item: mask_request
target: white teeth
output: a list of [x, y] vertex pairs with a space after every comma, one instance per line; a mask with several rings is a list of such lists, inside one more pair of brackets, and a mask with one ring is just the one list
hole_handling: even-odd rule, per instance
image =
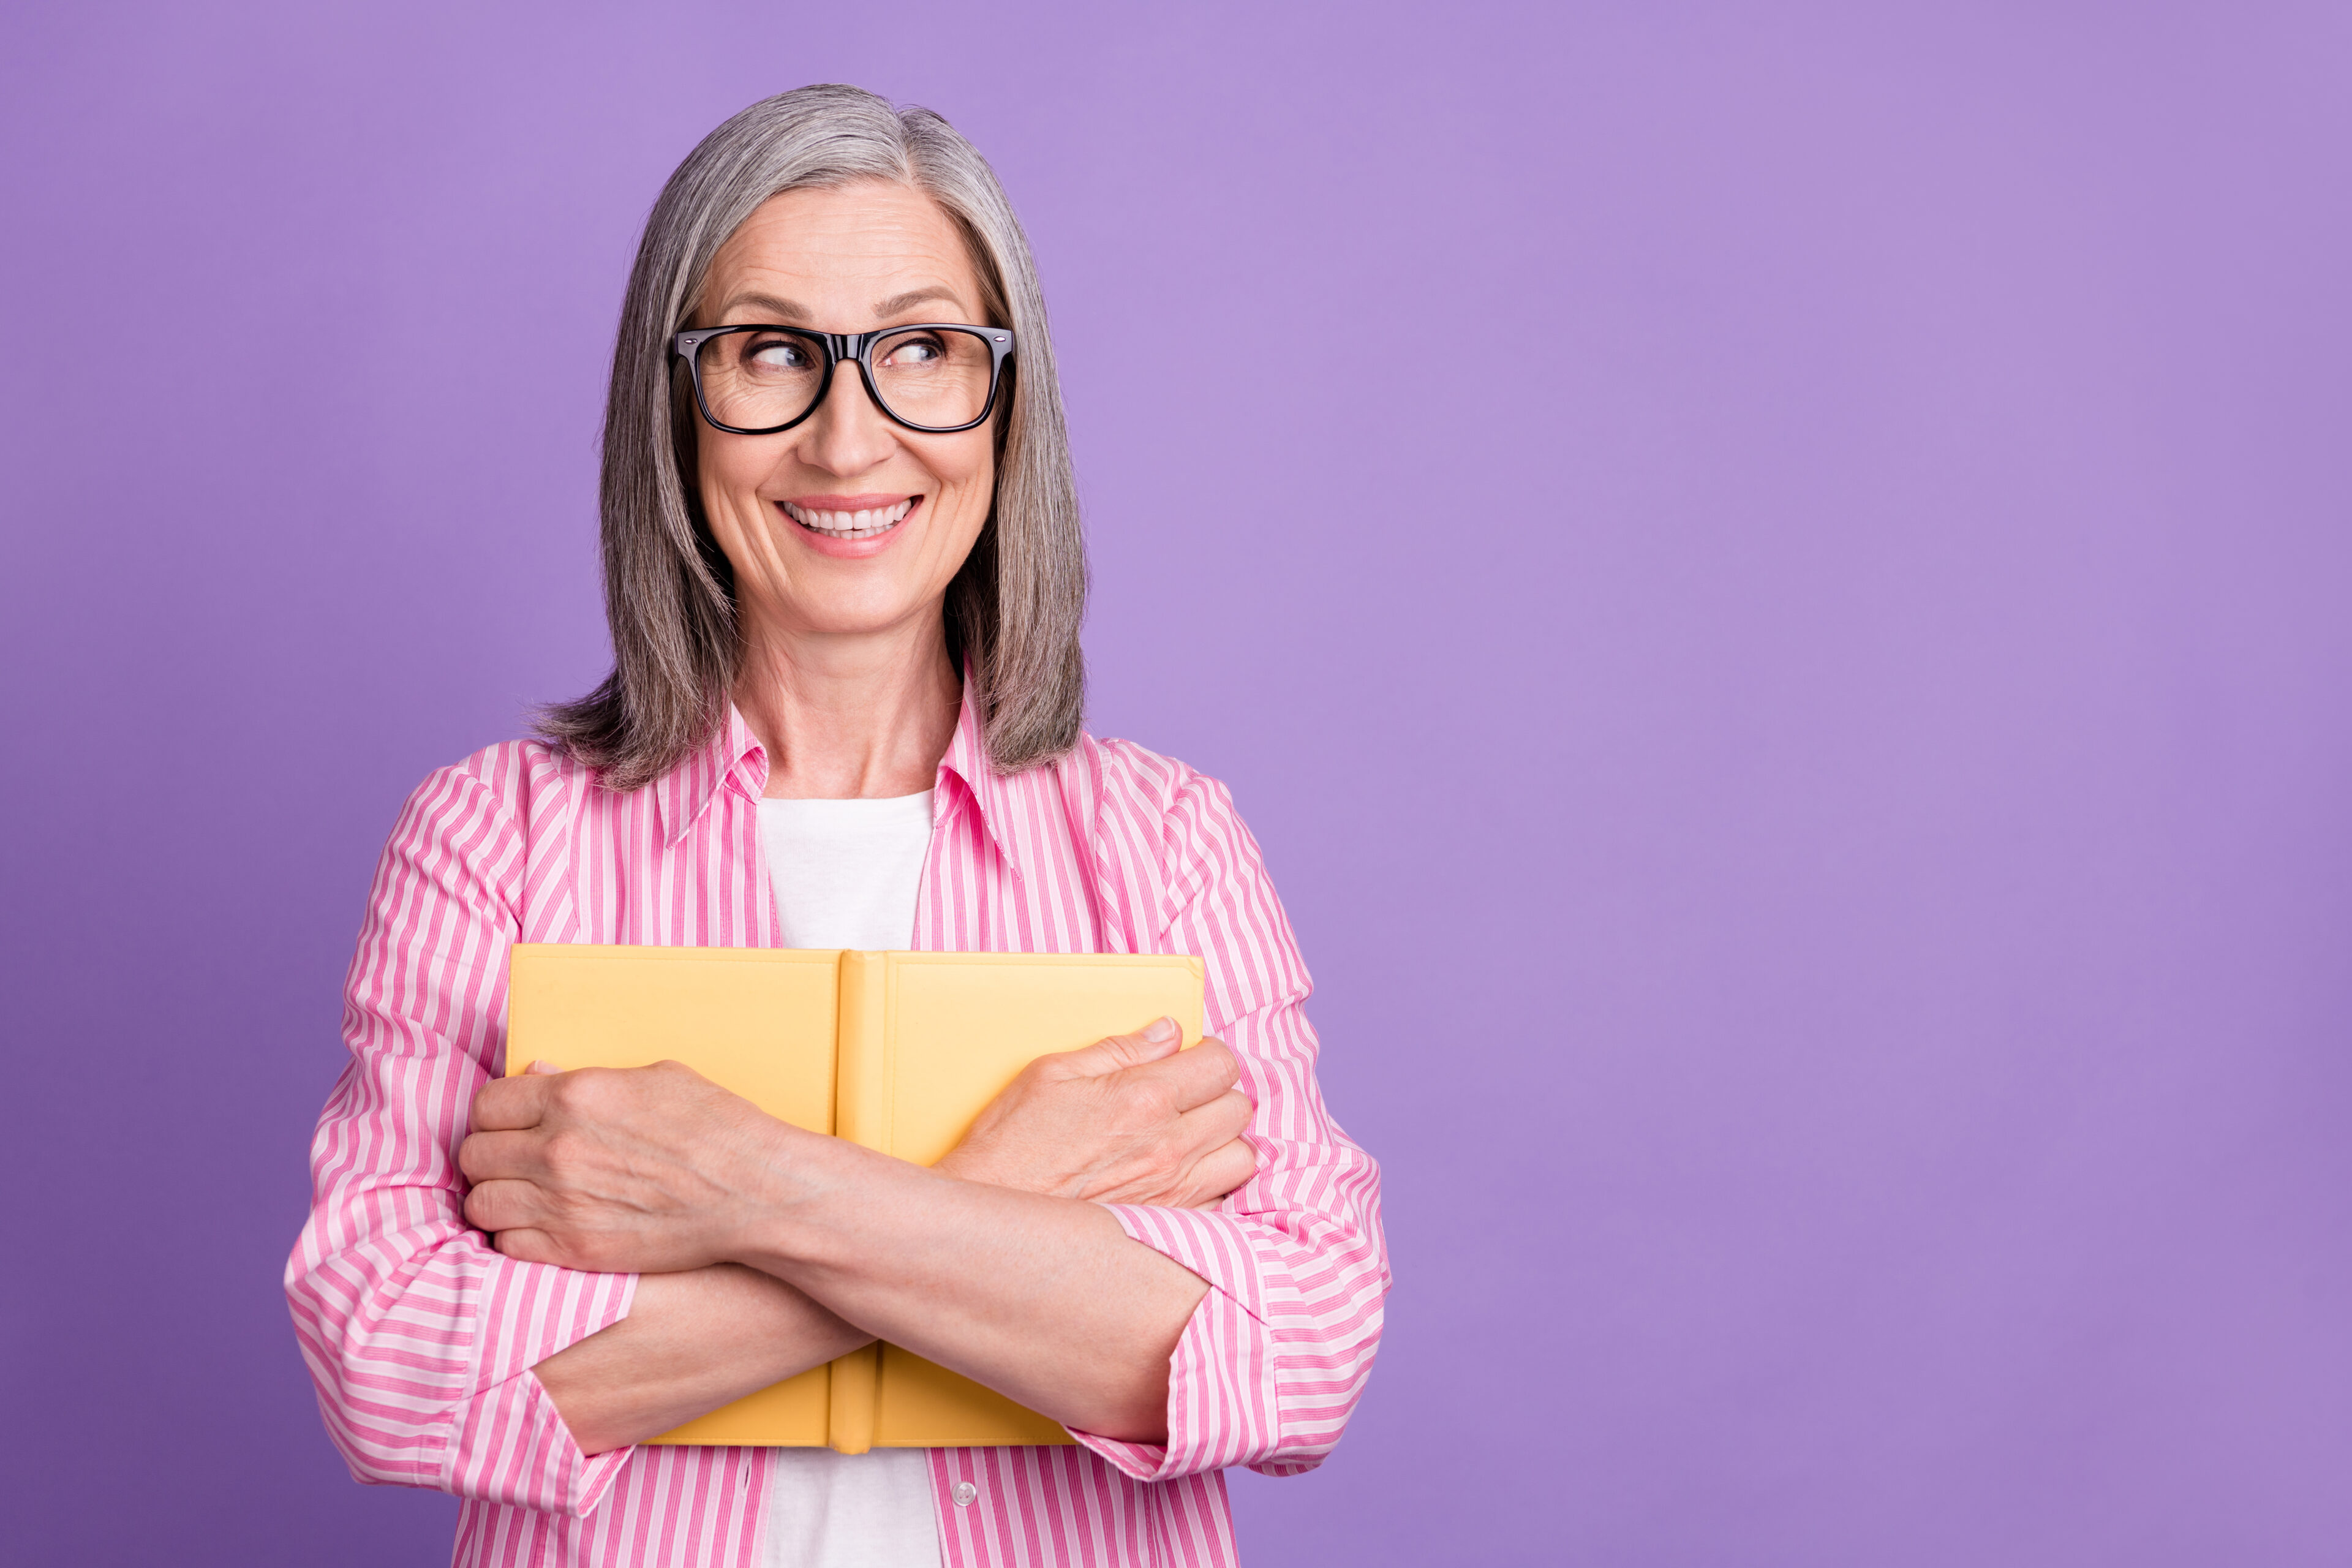
[[914, 497], [888, 507], [851, 511], [811, 510], [788, 501], [782, 504], [793, 521], [814, 531], [843, 538], [867, 537], [885, 531], [899, 522], [912, 507]]

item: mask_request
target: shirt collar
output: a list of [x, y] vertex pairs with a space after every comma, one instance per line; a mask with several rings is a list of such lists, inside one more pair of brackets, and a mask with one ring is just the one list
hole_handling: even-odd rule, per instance
[[939, 767], [940, 794], [934, 799], [935, 823], [941, 820], [948, 806], [944, 785], [950, 775], [961, 783], [972, 801], [981, 827], [1016, 876], [1021, 873], [1023, 856], [1016, 841], [1030, 814], [1013, 809], [1013, 779], [994, 770], [986, 748], [984, 721], [975, 682], [967, 671], [957, 727]]
[[[769, 763], [763, 747], [730, 701], [723, 724], [711, 739], [652, 784], [663, 843], [672, 848], [684, 839], [722, 789], [730, 789], [754, 803], [763, 795]], [[940, 764], [934, 803], [935, 824], [950, 806], [945, 785], [951, 775], [972, 800], [983, 831], [1018, 875], [1021, 857], [1015, 842], [1027, 815], [1012, 807], [1013, 781], [996, 772], [989, 760], [975, 682], [966, 674], [957, 725]]]
[[768, 767], [765, 750], [730, 701], [726, 710], [725, 721], [710, 740], [652, 784], [658, 826], [665, 847], [676, 847], [696, 825], [721, 788], [730, 788], [756, 802], [763, 791]]

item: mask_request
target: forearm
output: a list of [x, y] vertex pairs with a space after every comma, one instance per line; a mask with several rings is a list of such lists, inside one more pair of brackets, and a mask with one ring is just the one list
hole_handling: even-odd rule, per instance
[[1134, 1240], [1097, 1205], [960, 1181], [833, 1140], [805, 1142], [797, 1152], [818, 1178], [776, 1211], [739, 1259], [789, 1283], [868, 1332], [946, 1365], [1074, 1428], [1139, 1443], [1165, 1439], [1170, 1353], [1208, 1287], [1196, 1274]]
[[854, 1328], [783, 1280], [751, 1268], [728, 1264], [691, 1271], [642, 1276], [628, 1316], [532, 1368], [583, 1452], [593, 1455], [649, 1438], [864, 1344], [874, 1336]]

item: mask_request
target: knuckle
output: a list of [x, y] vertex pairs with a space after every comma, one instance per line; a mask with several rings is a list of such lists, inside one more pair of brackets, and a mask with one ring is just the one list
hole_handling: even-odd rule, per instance
[[622, 1069], [592, 1067], [568, 1071], [556, 1080], [552, 1091], [557, 1103], [573, 1115], [593, 1115], [597, 1108], [610, 1104], [624, 1078]]
[[1123, 1116], [1135, 1121], [1150, 1123], [1165, 1120], [1172, 1111], [1171, 1097], [1167, 1089], [1155, 1079], [1140, 1078], [1123, 1080], [1116, 1091], [1115, 1104]]
[[1125, 1036], [1107, 1037], [1087, 1049], [1109, 1070], [1116, 1071], [1132, 1068], [1142, 1058], [1133, 1037]]

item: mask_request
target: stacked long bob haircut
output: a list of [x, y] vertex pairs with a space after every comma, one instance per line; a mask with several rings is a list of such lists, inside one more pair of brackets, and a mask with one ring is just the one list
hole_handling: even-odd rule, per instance
[[996, 474], [992, 512], [945, 597], [948, 647], [976, 686], [991, 764], [1008, 773], [1055, 758], [1076, 744], [1083, 715], [1084, 669], [1079, 640], [1087, 576], [1076, 497], [1043, 296], [1026, 238], [992, 171], [979, 153], [939, 115], [842, 85], [806, 86], [751, 105], [712, 132], [673, 173], [648, 218], [627, 286], [612, 370], [603, 445], [600, 542], [614, 669], [587, 698], [542, 710], [541, 732], [596, 769], [606, 786], [631, 791], [662, 775], [710, 740], [723, 721], [741, 656], [731, 571], [710, 536], [693, 480], [697, 432], [688, 369], [668, 349], [674, 333], [687, 329], [715, 253], [755, 208], [780, 192], [883, 179], [931, 195], [962, 231], [982, 285], [989, 325], [1010, 325], [1017, 344], [994, 420]]

